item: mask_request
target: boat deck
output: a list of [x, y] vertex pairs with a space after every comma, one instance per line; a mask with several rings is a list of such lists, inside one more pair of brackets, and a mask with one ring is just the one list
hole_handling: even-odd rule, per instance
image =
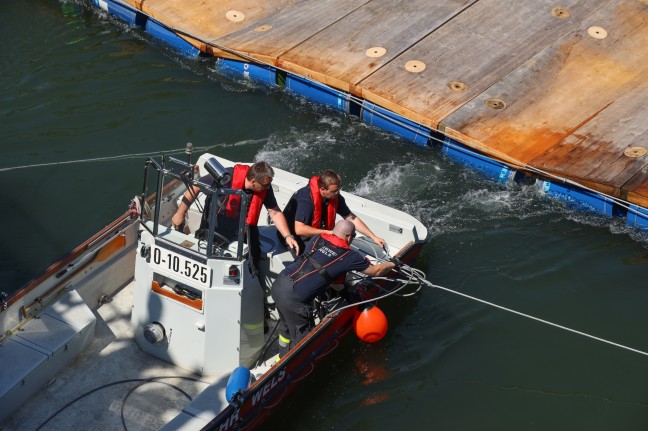
[[232, 52], [242, 53], [257, 60], [328, 85], [381, 106], [510, 165], [539, 169], [648, 208], [648, 123], [644, 119], [648, 113], [648, 2], [644, 0], [568, 0], [562, 3], [533, 0], [511, 2], [499, 0], [408, 1], [380, 0], [256, 0], [207, 2], [200, 0], [123, 0], [177, 32], [206, 53], [242, 60]]
[[[112, 301], [101, 306], [95, 312], [97, 319], [94, 340], [79, 356], [72, 366], [65, 368], [47, 388], [37, 393], [3, 424], [9, 430], [37, 430], [52, 415], [60, 409], [64, 410], [43, 426], [43, 430], [68, 430], [76, 426], [86, 430], [125, 429], [122, 425], [122, 407], [125, 426], [130, 431], [158, 430], [175, 417], [188, 402], [187, 395], [193, 399], [212, 383], [218, 380], [218, 376], [200, 377], [173, 365], [160, 360], [141, 351], [134, 342], [130, 322], [134, 281], [114, 296]], [[73, 404], [67, 405], [84, 394], [88, 394]]]

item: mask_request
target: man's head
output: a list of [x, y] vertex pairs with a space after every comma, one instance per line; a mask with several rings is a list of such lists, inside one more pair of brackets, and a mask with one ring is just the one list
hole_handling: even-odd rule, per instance
[[355, 225], [351, 222], [347, 220], [341, 220], [337, 222], [332, 231], [333, 235], [345, 240], [349, 245], [355, 237]]
[[318, 185], [321, 196], [325, 199], [332, 199], [336, 197], [339, 193], [341, 188], [341, 178], [335, 171], [327, 169], [320, 176], [318, 181]]
[[259, 192], [262, 190], [270, 188], [274, 175], [274, 171], [268, 163], [264, 161], [260, 161], [253, 164], [248, 171], [246, 177], [255, 192]]

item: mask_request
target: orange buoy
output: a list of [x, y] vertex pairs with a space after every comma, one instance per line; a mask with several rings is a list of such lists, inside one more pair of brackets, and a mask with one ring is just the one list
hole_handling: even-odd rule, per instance
[[388, 327], [387, 319], [384, 313], [375, 305], [372, 305], [362, 310], [357, 310], [354, 317], [354, 328], [357, 336], [363, 341], [369, 343], [373, 343], [382, 339], [386, 334]]

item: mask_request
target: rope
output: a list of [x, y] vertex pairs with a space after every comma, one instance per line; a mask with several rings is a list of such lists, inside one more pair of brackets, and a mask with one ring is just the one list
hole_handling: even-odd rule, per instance
[[[28, 165], [0, 168], [0, 172], [4, 172], [22, 169], [71, 164], [79, 163], [96, 162], [138, 158], [145, 156], [164, 154], [170, 154], [184, 152], [186, 148], [181, 148], [183, 149], [160, 151], [145, 153], [138, 153], [104, 157], [63, 161], [46, 163]], [[219, 145], [213, 145], [215, 146], [199, 147], [194, 148], [194, 151], [203, 152]]]
[[[615, 342], [564, 326], [547, 320], [543, 319], [503, 306], [460, 292], [438, 285], [434, 284], [426, 279], [423, 271], [404, 265], [398, 269], [399, 272], [409, 277], [409, 280], [416, 279], [419, 283], [451, 293], [510, 313], [526, 318], [591, 339], [646, 356], [648, 356], [648, 352], [640, 350]], [[383, 295], [377, 299], [383, 298]]]
[[521, 312], [487, 301], [441, 286], [430, 283], [426, 279], [426, 284], [431, 287], [440, 289], [493, 307], [542, 323], [570, 332], [598, 341], [643, 355], [648, 357], [648, 353], [640, 350], [636, 349], [596, 336], [580, 331], [558, 324]]
[[[334, 317], [343, 310], [360, 305], [376, 302], [389, 296], [396, 295], [401, 290], [409, 285], [416, 284], [420, 286], [420, 281], [416, 277], [411, 275], [408, 279], [388, 277], [369, 277], [363, 274], [354, 272], [357, 278], [357, 279], [366, 280], [373, 283], [374, 281], [381, 280], [387, 281], [393, 283], [401, 283], [398, 287], [389, 291], [383, 295], [362, 301], [352, 303], [330, 311], [323, 319]], [[385, 291], [385, 289], [374, 283], [380, 290]], [[411, 296], [411, 294], [400, 295], [403, 296]], [[405, 273], [401, 272], [401, 275], [408, 275]]]
[[[328, 313], [325, 318], [333, 317], [346, 308], [355, 307], [367, 303], [376, 302], [381, 299], [395, 294], [408, 285], [417, 284], [418, 288], [413, 292], [409, 294], [405, 294], [400, 296], [410, 296], [418, 291], [422, 285], [426, 285], [430, 287], [439, 289], [495, 308], [551, 326], [604, 343], [646, 356], [648, 356], [648, 352], [640, 350], [577, 330], [506, 307], [460, 292], [433, 283], [426, 279], [425, 273], [421, 270], [409, 266], [405, 264], [402, 264], [393, 269], [400, 276], [399, 278], [381, 277], [368, 277], [361, 273], [354, 272], [358, 280], [363, 279], [373, 283], [374, 281], [379, 280], [400, 283], [401, 285], [385, 294], [372, 299], [358, 302], [341, 307]], [[387, 260], [379, 257], [377, 253], [372, 256], [378, 262], [386, 262]], [[385, 289], [375, 283], [374, 284], [385, 293]]]

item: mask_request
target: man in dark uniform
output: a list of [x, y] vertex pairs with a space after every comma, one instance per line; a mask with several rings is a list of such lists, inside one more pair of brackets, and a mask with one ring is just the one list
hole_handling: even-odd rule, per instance
[[386, 273], [396, 265], [392, 262], [388, 262], [372, 265], [359, 253], [348, 246], [355, 236], [355, 224], [346, 220], [341, 220], [334, 227], [331, 234], [323, 233], [312, 238], [307, 245], [304, 255], [299, 259], [286, 266], [272, 285], [272, 294], [280, 316], [279, 331], [280, 358], [287, 353], [289, 349], [307, 335], [314, 328], [314, 320], [312, 303], [313, 299], [325, 291], [332, 282], [345, 276], [348, 271], [356, 270], [370, 276], [379, 276]]
[[344, 219], [352, 222], [357, 230], [370, 238], [381, 247], [385, 246], [385, 241], [375, 235], [360, 218], [351, 212], [346, 203], [344, 197], [340, 195], [341, 185], [341, 178], [337, 173], [331, 170], [326, 170], [319, 176], [315, 176], [310, 179], [309, 185], [300, 189], [291, 197], [284, 210], [285, 215], [291, 232], [297, 239], [301, 250], [305, 249], [304, 244], [313, 236], [324, 233], [330, 233], [335, 223], [337, 213]]

